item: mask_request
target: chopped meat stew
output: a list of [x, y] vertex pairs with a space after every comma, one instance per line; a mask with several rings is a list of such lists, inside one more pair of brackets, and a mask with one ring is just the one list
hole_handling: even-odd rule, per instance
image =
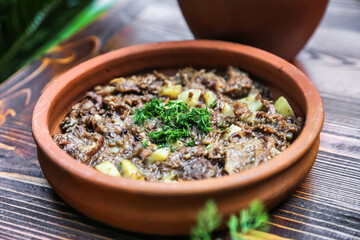
[[187, 181], [235, 174], [268, 161], [286, 149], [299, 133], [303, 124], [302, 117], [296, 117], [286, 98], [280, 97], [275, 103], [268, 99], [268, 91], [266, 87], [251, 80], [247, 74], [234, 67], [229, 67], [223, 75], [215, 71], [197, 70], [190, 68], [180, 69], [175, 75], [167, 76], [155, 71], [151, 74], [114, 78], [108, 85], [98, 86], [87, 92], [81, 101], [72, 107], [71, 111], [60, 124], [61, 133], [52, 135], [54, 140], [60, 148], [79, 161], [109, 175], [150, 181], [167, 182]]

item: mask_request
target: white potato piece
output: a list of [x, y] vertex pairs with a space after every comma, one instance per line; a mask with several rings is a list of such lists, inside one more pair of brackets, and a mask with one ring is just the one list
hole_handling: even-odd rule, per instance
[[112, 163], [108, 161], [105, 161], [95, 166], [95, 169], [103, 173], [113, 176], [120, 177], [121, 175], [117, 168]]
[[121, 162], [123, 173], [123, 177], [126, 177], [134, 179], [143, 180], [144, 178], [141, 174], [140, 170], [129, 160], [124, 160]]
[[256, 113], [251, 113], [253, 114], [247, 115], [243, 114], [240, 118], [242, 121], [252, 125], [254, 125], [254, 122], [256, 117]]
[[278, 98], [274, 105], [276, 111], [280, 114], [284, 116], [284, 117], [295, 116], [295, 115], [290, 105], [285, 97], [282, 96]]
[[243, 129], [238, 126], [233, 124], [230, 127], [225, 130], [225, 132], [222, 137], [224, 139], [228, 138], [228, 137], [237, 132], [241, 132], [242, 130]]
[[177, 181], [175, 179], [175, 175], [171, 174], [168, 175], [163, 177], [162, 178], [162, 182], [167, 183], [177, 183]]
[[170, 149], [168, 148], [160, 148], [156, 150], [149, 156], [148, 160], [153, 161], [162, 161], [166, 160], [170, 153]]
[[247, 97], [243, 98], [239, 100], [239, 102], [244, 103], [246, 103], [248, 105], [248, 109], [252, 112], [258, 111], [262, 109], [263, 105], [261, 101], [255, 97], [258, 95], [250, 95]]
[[171, 143], [170, 146], [174, 148], [184, 147], [185, 143], [182, 141], [178, 140], [174, 143]]
[[124, 82], [127, 80], [125, 78], [121, 77], [119, 78], [115, 78], [109, 82], [112, 83], [118, 83], [121, 82], [119, 83]]
[[289, 141], [291, 141], [293, 137], [293, 133], [290, 132], [286, 134], [286, 139]]
[[221, 111], [224, 116], [227, 116], [234, 117], [235, 115], [231, 107], [228, 103], [225, 103]]
[[197, 104], [201, 94], [201, 90], [195, 89], [190, 89], [182, 92], [178, 95], [178, 99], [186, 103], [189, 107], [193, 107]]
[[161, 92], [160, 95], [165, 96], [163, 95], [168, 96], [173, 99], [176, 99], [181, 92], [182, 90], [182, 86], [180, 85], [169, 85], [171, 86], [167, 86], [163, 87]]
[[215, 102], [217, 98], [214, 92], [210, 91], [207, 91], [204, 96], [204, 99], [207, 106], [209, 106]]

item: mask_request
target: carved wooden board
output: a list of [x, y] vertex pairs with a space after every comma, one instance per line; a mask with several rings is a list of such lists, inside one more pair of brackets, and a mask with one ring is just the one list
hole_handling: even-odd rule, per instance
[[[70, 207], [57, 196], [45, 179], [38, 163], [35, 146], [31, 133], [31, 117], [34, 106], [43, 89], [54, 79], [66, 70], [91, 57], [121, 47], [147, 42], [192, 39], [192, 35], [188, 29], [175, 0], [127, 0], [120, 3], [105, 15], [68, 41], [52, 49], [47, 56], [22, 69], [14, 76], [0, 86], [0, 239], [104, 239], [108, 238], [129, 239], [169, 239], [169, 237], [148, 236], [117, 230], [94, 221], [82, 215]], [[325, 121], [322, 133], [320, 150], [315, 164], [307, 178], [285, 202], [271, 212], [271, 233], [284, 237], [296, 239], [360, 239], [360, 89], [360, 0], [333, 0], [320, 27], [309, 43], [299, 55], [298, 60], [320, 91], [325, 107]], [[219, 234], [225, 237], [226, 233]]]

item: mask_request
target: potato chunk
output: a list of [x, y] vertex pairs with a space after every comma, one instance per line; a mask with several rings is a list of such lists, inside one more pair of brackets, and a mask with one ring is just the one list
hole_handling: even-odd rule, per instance
[[194, 107], [197, 103], [199, 99], [201, 94], [201, 90], [195, 89], [190, 89], [182, 92], [178, 95], [178, 99], [185, 102], [189, 107]]
[[171, 86], [167, 86], [163, 87], [161, 92], [160, 95], [165, 96], [163, 95], [168, 96], [173, 99], [176, 99], [181, 92], [182, 90], [182, 86], [180, 85], [169, 85]]
[[204, 99], [207, 106], [209, 106], [215, 102], [217, 98], [214, 92], [210, 91], [207, 91], [204, 96]]
[[281, 97], [280, 96], [276, 102], [275, 102], [274, 106], [276, 111], [280, 114], [284, 116], [284, 117], [295, 116], [295, 115], [290, 105], [287, 100], [287, 99], [282, 96]]
[[247, 115], [243, 114], [240, 118], [242, 121], [247, 123], [251, 125], [254, 125], [256, 117], [256, 113], [251, 113], [253, 114]]
[[261, 100], [256, 98], [257, 95], [250, 95], [247, 97], [243, 98], [239, 100], [239, 102], [244, 103], [246, 103], [248, 105], [248, 109], [252, 112], [258, 111], [262, 109], [263, 105], [261, 101]]
[[166, 160], [168, 156], [170, 153], [170, 149], [168, 148], [160, 148], [156, 150], [149, 156], [148, 160], [153, 161], [162, 161]]
[[114, 79], [109, 82], [111, 83], [119, 83], [126, 82], [126, 79], [124, 77], [120, 77], [118, 78], [114, 78]]
[[237, 132], [241, 132], [242, 130], [243, 129], [238, 126], [233, 124], [228, 128], [226, 129], [224, 135], [221, 137], [224, 139], [228, 138], [228, 137]]
[[174, 174], [170, 174], [166, 176], [163, 176], [162, 178], [162, 182], [167, 183], [177, 183], [176, 179], [175, 181], [175, 176]]
[[235, 115], [231, 107], [228, 103], [225, 103], [221, 111], [224, 116], [227, 116], [234, 117]]
[[107, 161], [105, 161], [95, 166], [95, 169], [103, 173], [113, 176], [120, 177], [121, 175], [117, 168], [111, 162]]
[[140, 170], [129, 160], [123, 160], [121, 164], [122, 164], [123, 176], [124, 177], [126, 177], [134, 179], [143, 180], [144, 178], [141, 174]]

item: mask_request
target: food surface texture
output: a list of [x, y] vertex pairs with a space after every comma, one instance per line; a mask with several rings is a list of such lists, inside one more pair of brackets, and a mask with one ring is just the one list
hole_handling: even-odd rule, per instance
[[303, 122], [302, 117], [296, 117], [286, 98], [280, 97], [275, 101], [269, 100], [269, 91], [265, 86], [252, 80], [247, 73], [230, 66], [223, 72], [199, 70], [190, 67], [181, 69], [174, 75], [168, 76], [156, 71], [150, 74], [146, 74], [115, 78], [106, 85], [98, 86], [85, 93], [81, 101], [72, 107], [71, 111], [60, 124], [61, 133], [54, 134], [53, 138], [59, 147], [77, 160], [104, 173], [117, 177], [124, 177], [142, 180], [164, 182], [176, 182], [218, 177], [235, 174], [268, 161], [286, 149], [300, 132]]

